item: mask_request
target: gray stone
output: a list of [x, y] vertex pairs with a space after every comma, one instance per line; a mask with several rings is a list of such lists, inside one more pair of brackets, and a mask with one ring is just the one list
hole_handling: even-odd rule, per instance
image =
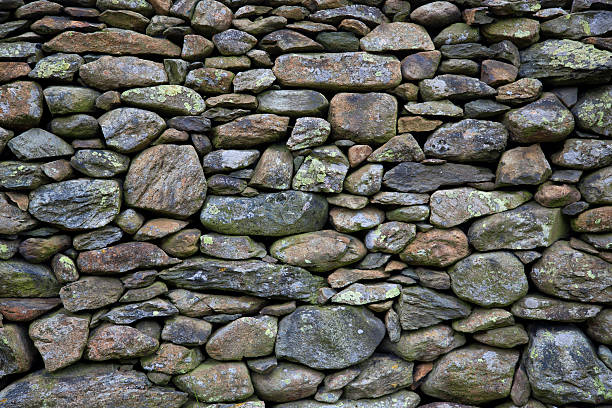
[[333, 296], [330, 301], [333, 303], [356, 305], [363, 305], [373, 303], [383, 302], [396, 297], [400, 296], [400, 285], [391, 283], [381, 283], [366, 285], [359, 283], [354, 283]]
[[155, 352], [159, 345], [158, 340], [133, 327], [119, 325], [105, 324], [95, 328], [91, 333], [87, 342], [87, 348], [85, 354], [88, 360], [97, 361], [103, 361], [113, 359], [124, 359], [144, 356]]
[[588, 202], [594, 204], [612, 204], [612, 166], [608, 166], [588, 174], [582, 178], [578, 186], [583, 199]]
[[210, 173], [223, 172], [237, 170], [248, 167], [257, 162], [257, 161], [260, 156], [259, 150], [229, 150], [220, 149], [211, 152], [205, 155], [202, 162], [203, 166], [205, 172]]
[[404, 287], [400, 297], [395, 306], [400, 318], [401, 325], [404, 330], [412, 330], [432, 326], [443, 321], [448, 320], [465, 317], [469, 315], [471, 310], [470, 306], [466, 303], [452, 296], [437, 292], [431, 289], [415, 286], [412, 287]]
[[426, 101], [443, 99], [460, 100], [466, 100], [492, 96], [496, 95], [496, 90], [478, 79], [461, 75], [445, 74], [437, 76], [432, 79], [425, 79], [419, 83], [419, 90], [422, 97]]
[[130, 56], [118, 57], [104, 56], [96, 60], [83, 65], [79, 68], [79, 77], [89, 86], [103, 90], [109, 90], [122, 88], [143, 87], [161, 84], [168, 82], [168, 77], [162, 64]]
[[611, 104], [612, 98], [612, 86], [608, 85], [593, 89], [584, 93], [572, 108], [572, 112], [575, 116], [578, 127], [587, 131], [591, 131], [608, 137], [612, 135], [612, 118], [611, 120], [612, 110]]
[[296, 119], [291, 135], [286, 143], [288, 148], [292, 151], [294, 151], [322, 145], [327, 139], [331, 132], [331, 124], [324, 119], [313, 117], [301, 117]]
[[36, 79], [50, 80], [64, 82], [70, 82], [74, 79], [74, 74], [79, 71], [79, 67], [84, 63], [84, 59], [77, 54], [68, 54], [58, 53], [46, 57], [37, 62], [35, 68], [27, 75], [31, 78]]
[[290, 90], [280, 89], [278, 90], [270, 90], [257, 95], [258, 107], [259, 112], [290, 116], [291, 117], [314, 116], [321, 115], [327, 110], [329, 103], [325, 96], [317, 91], [309, 90]]
[[295, 364], [287, 363], [283, 362], [269, 372], [264, 374], [253, 374], [252, 377], [254, 387], [259, 397], [272, 402], [287, 402], [309, 397], [316, 393], [317, 387], [323, 380], [324, 374], [309, 368]]
[[426, 165], [419, 163], [405, 162], [398, 165], [386, 172], [383, 178], [383, 184], [392, 189], [404, 192], [415, 192], [422, 193], [436, 190], [442, 186], [457, 185], [468, 183], [481, 182], [489, 181], [493, 179], [493, 175], [489, 169], [461, 164], [447, 163], [436, 165]]
[[70, 161], [72, 167], [89, 177], [99, 177], [101, 178], [112, 177], [127, 171], [129, 163], [129, 157], [112, 151], [106, 150], [83, 149], [77, 151]]
[[512, 314], [522, 319], [535, 320], [540, 320], [564, 322], [581, 322], [594, 317], [600, 312], [601, 308], [600, 306], [574, 302], [569, 302], [547, 297], [540, 295], [528, 295], [515, 302], [512, 306]]
[[612, 141], [608, 140], [588, 139], [579, 139], [575, 138], [566, 140], [562, 149], [551, 156], [551, 160], [555, 165], [568, 168], [583, 170], [588, 170], [600, 168], [612, 164]]
[[21, 260], [16, 259], [14, 260], [4, 260], [0, 261], [0, 296], [5, 297], [36, 297], [57, 297], [61, 286], [52, 272], [47, 266], [29, 263]]
[[402, 22], [392, 22], [394, 23], [383, 24], [379, 25], [360, 40], [361, 48], [365, 51], [375, 52], [392, 51], [434, 50], [434, 45], [426, 30], [418, 24]]
[[340, 193], [343, 189], [343, 183], [349, 168], [349, 163], [347, 159], [338, 147], [332, 145], [315, 148], [312, 151], [304, 160], [294, 177], [292, 183], [292, 188], [296, 190], [304, 191], [334, 193]]
[[218, 362], [211, 359], [201, 364], [191, 372], [173, 378], [174, 384], [180, 389], [188, 393], [198, 401], [205, 402], [224, 402], [241, 401], [253, 395], [254, 391], [247, 367], [243, 362]]
[[179, 313], [178, 309], [171, 303], [163, 299], [157, 298], [138, 303], [132, 303], [127, 305], [114, 307], [108, 312], [103, 315], [101, 319], [120, 325], [130, 324], [142, 319], [171, 316], [175, 315]]
[[71, 86], [51, 86], [44, 89], [43, 94], [48, 107], [52, 115], [58, 115], [76, 113], [86, 113], [95, 111], [95, 100], [101, 93], [88, 88]]
[[398, 342], [392, 342], [386, 339], [381, 346], [383, 350], [390, 352], [408, 361], [434, 361], [440, 356], [449, 352], [452, 350], [465, 344], [466, 340], [462, 334], [455, 332], [450, 326], [439, 324], [417, 330], [403, 331]]
[[28, 212], [21, 210], [18, 206], [13, 204], [5, 193], [0, 193], [0, 234], [7, 234], [7, 235], [19, 233], [31, 229], [37, 225], [37, 221], [28, 214]]
[[241, 360], [244, 358], [249, 358], [265, 356], [273, 353], [275, 341], [277, 333], [277, 318], [272, 316], [267, 316], [248, 317], [239, 318], [221, 328], [213, 333], [206, 345], [206, 351], [208, 355], [216, 360]]
[[374, 398], [393, 393], [393, 392], [406, 387], [413, 382], [412, 372], [413, 364], [395, 356], [379, 354], [376, 354], [359, 365], [360, 373], [357, 377], [344, 388], [344, 398], [351, 399]]
[[7, 144], [13, 154], [18, 158], [24, 160], [43, 159], [66, 156], [70, 156], [74, 153], [74, 149], [65, 141], [51, 133], [39, 128], [33, 128], [9, 140]]
[[281, 320], [276, 345], [276, 353], [277, 357], [299, 362], [315, 369], [342, 369], [366, 360], [371, 355], [382, 340], [385, 332], [384, 324], [368, 310], [362, 307], [346, 306], [300, 306], [291, 314]]
[[[0, 329], [0, 357], [3, 363], [0, 369], [0, 377], [3, 378], [8, 375], [26, 372], [31, 369], [34, 362], [35, 351], [31, 341], [28, 336], [27, 330], [23, 327], [18, 325], [5, 323]], [[24, 408], [27, 406], [23, 405]]]
[[419, 404], [420, 398], [416, 393], [404, 390], [378, 398], [354, 400], [341, 400], [335, 403], [327, 403], [310, 400], [304, 400], [280, 404], [277, 405], [278, 408], [343, 408], [349, 406], [353, 408], [415, 408]]
[[267, 253], [265, 246], [255, 241], [247, 236], [236, 236], [224, 235], [213, 233], [207, 233], [200, 236], [200, 251], [206, 255], [218, 258], [234, 260], [242, 260], [252, 258], [263, 258]]
[[165, 122], [160, 116], [152, 112], [140, 109], [132, 108], [119, 108], [108, 112], [101, 116], [98, 120], [107, 145], [114, 150], [123, 153], [129, 153], [141, 150], [159, 136], [166, 127]]
[[320, 230], [327, 220], [328, 203], [323, 197], [314, 194], [290, 190], [286, 192], [262, 194], [252, 197], [209, 196], [205, 202], [200, 217], [201, 222], [206, 228], [219, 233], [238, 235], [249, 235], [280, 236]]
[[85, 276], [80, 279], [65, 285], [60, 290], [59, 295], [66, 310], [73, 312], [98, 309], [117, 302], [123, 292], [123, 285], [119, 279], [93, 276]]
[[206, 108], [204, 100], [195, 90], [179, 85], [159, 85], [150, 87], [130, 89], [121, 93], [121, 101], [128, 105], [134, 106], [138, 108], [148, 109], [170, 115], [200, 115]]

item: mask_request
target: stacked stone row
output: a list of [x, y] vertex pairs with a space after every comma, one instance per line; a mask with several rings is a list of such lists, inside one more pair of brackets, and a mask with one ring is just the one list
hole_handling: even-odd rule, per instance
[[612, 56], [612, 3], [608, 0], [458, 0], [448, 1], [399, 0], [0, 0], [0, 406], [15, 408], [57, 407], [312, 408], [426, 408], [604, 406], [612, 403]]

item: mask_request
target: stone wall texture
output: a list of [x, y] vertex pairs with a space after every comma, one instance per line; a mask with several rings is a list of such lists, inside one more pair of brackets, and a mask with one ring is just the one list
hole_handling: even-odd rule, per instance
[[0, 0], [0, 408], [497, 408], [612, 407], [612, 0]]

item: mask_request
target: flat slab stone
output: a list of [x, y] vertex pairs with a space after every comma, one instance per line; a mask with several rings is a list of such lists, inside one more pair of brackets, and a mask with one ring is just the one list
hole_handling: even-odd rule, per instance
[[205, 111], [206, 106], [203, 99], [195, 90], [179, 85], [158, 85], [156, 86], [141, 88], [136, 88], [125, 91], [121, 94], [121, 99], [125, 104], [134, 106], [139, 108], [148, 109], [170, 115], [198, 115]]
[[22, 298], [34, 297], [38, 298], [53, 297], [57, 297], [61, 286], [56, 279], [52, 271], [44, 265], [34, 264], [15, 259], [13, 260], [0, 261], [0, 297], [18, 297]]
[[199, 257], [184, 260], [180, 265], [161, 271], [158, 277], [180, 288], [193, 289], [210, 289], [240, 292], [256, 296], [269, 298], [294, 299], [306, 301], [313, 301], [316, 297], [316, 290], [326, 285], [324, 279], [313, 275], [301, 267], [279, 264], [273, 264], [257, 260], [237, 261], [230, 261]]
[[224, 234], [241, 235], [281, 236], [321, 230], [327, 219], [328, 203], [324, 198], [315, 194], [290, 190], [285, 192], [262, 194], [252, 197], [209, 196], [205, 202], [199, 219], [205, 227], [213, 231]]
[[404, 162], [394, 167], [385, 173], [383, 179], [383, 184], [392, 189], [403, 192], [415, 192], [422, 193], [437, 190], [440, 186], [458, 185], [468, 183], [489, 181], [493, 179], [494, 175], [490, 170], [485, 168], [462, 164], [446, 163], [438, 165], [425, 165], [420, 163], [410, 162]]
[[127, 272], [134, 269], [173, 265], [180, 261], [178, 259], [169, 257], [166, 253], [154, 244], [143, 242], [127, 242], [103, 249], [87, 251], [79, 253], [77, 260], [77, 264], [81, 273], [95, 274], [99, 275], [121, 273]]
[[[373, 91], [393, 88], [401, 82], [401, 70], [399, 61], [396, 57], [378, 55], [361, 52], [348, 52], [346, 53], [338, 53], [288, 54], [279, 56], [276, 60], [273, 70], [278, 82], [284, 86], [293, 86], [324, 90], [347, 91]], [[356, 70], [357, 65], [360, 69]]]

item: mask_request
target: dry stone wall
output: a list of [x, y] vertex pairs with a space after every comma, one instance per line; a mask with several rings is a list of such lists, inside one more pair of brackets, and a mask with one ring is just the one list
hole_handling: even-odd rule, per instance
[[449, 0], [0, 0], [0, 408], [329, 408], [612, 407], [612, 3], [608, 0]]

